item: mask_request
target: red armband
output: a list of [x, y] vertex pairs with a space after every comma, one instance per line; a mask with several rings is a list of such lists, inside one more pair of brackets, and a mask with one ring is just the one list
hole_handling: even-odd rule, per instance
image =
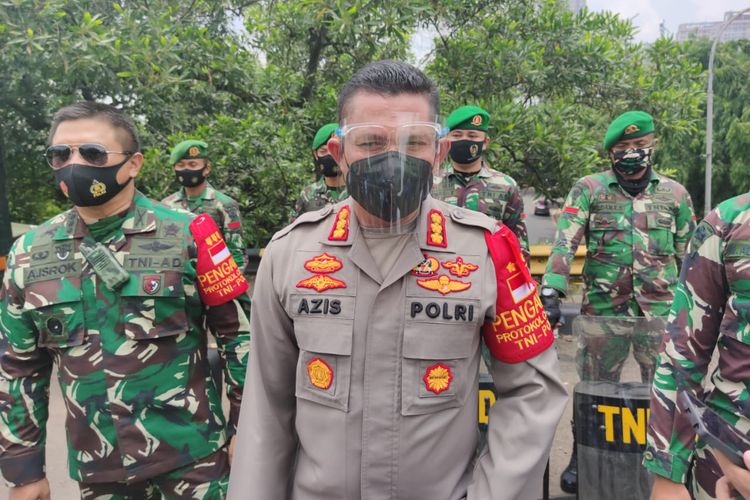
[[553, 332], [536, 291], [536, 284], [529, 272], [521, 252], [517, 239], [509, 228], [502, 226], [495, 234], [485, 233], [485, 239], [493, 261], [497, 282], [496, 316], [494, 322], [484, 324], [482, 328], [483, 338], [491, 353], [496, 359], [508, 363], [516, 363], [525, 361], [541, 353], [551, 346], [554, 340]]
[[201, 214], [192, 221], [189, 227], [197, 247], [197, 272], [199, 293], [204, 304], [211, 306], [221, 305], [243, 294], [248, 288], [248, 283], [233, 258], [213, 219], [208, 214]]

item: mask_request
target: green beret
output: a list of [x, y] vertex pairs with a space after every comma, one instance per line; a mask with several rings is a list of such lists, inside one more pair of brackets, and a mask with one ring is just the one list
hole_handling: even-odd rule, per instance
[[453, 111], [446, 119], [446, 125], [450, 130], [459, 129], [472, 129], [476, 130], [487, 131], [489, 126], [489, 114], [482, 108], [475, 106], [462, 106]]
[[174, 165], [178, 162], [183, 159], [206, 158], [208, 145], [204, 142], [199, 140], [186, 140], [176, 145], [172, 150], [170, 156], [170, 164]]
[[653, 119], [651, 115], [642, 111], [629, 111], [622, 114], [613, 121], [609, 126], [605, 135], [603, 145], [605, 150], [609, 150], [614, 144], [621, 140], [625, 140], [637, 138], [654, 132], [655, 130]]
[[331, 136], [336, 130], [340, 125], [337, 123], [330, 123], [321, 127], [317, 132], [314, 137], [312, 144], [312, 149], [315, 150], [327, 143]]

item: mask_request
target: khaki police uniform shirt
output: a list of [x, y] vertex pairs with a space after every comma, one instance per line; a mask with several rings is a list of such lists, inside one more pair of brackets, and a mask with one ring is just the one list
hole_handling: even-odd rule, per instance
[[[481, 214], [426, 198], [414, 232], [388, 272], [382, 275], [356, 222], [351, 198], [332, 206], [302, 215], [290, 226], [275, 235], [262, 258], [253, 299], [252, 329], [254, 337], [229, 488], [229, 499], [373, 500], [388, 499], [537, 499], [551, 442], [567, 396], [559, 380], [556, 352], [552, 348], [525, 362], [510, 365], [493, 360], [491, 372], [500, 396], [490, 415], [488, 443], [477, 460], [477, 425], [481, 324], [495, 315], [496, 277], [483, 232], [496, 230], [496, 222]], [[422, 280], [414, 271], [431, 256], [437, 264], [462, 260], [479, 266], [466, 277], [457, 278], [440, 269], [449, 282], [442, 288], [433, 286], [438, 280]], [[435, 209], [444, 217], [444, 247], [430, 245], [428, 218]], [[451, 291], [453, 282], [462, 282], [461, 291]]]

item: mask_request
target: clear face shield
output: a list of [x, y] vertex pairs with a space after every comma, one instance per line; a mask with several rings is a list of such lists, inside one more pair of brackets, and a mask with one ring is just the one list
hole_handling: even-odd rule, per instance
[[420, 121], [413, 113], [392, 116], [382, 122], [365, 122], [351, 123], [344, 120], [337, 133], [342, 145], [341, 161], [345, 175], [348, 192], [367, 213], [360, 222], [363, 226], [376, 228], [388, 233], [401, 233], [412, 227], [422, 203], [431, 189], [433, 166], [438, 160], [440, 149], [439, 144], [444, 131], [437, 121], [424, 121], [423, 114]]

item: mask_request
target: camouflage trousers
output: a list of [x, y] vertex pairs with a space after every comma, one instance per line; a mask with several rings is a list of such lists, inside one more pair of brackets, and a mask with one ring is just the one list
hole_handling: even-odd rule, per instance
[[82, 500], [188, 500], [220, 500], [226, 497], [230, 470], [228, 460], [227, 445], [207, 457], [167, 473], [156, 476], [145, 481], [129, 484], [122, 482], [100, 483], [79, 483]]
[[576, 366], [580, 381], [593, 380], [619, 382], [623, 366], [627, 358], [632, 344], [634, 357], [640, 367], [641, 379], [643, 383], [650, 383], [653, 378], [662, 337], [645, 332], [619, 335], [578, 336], [578, 347], [576, 355]]

